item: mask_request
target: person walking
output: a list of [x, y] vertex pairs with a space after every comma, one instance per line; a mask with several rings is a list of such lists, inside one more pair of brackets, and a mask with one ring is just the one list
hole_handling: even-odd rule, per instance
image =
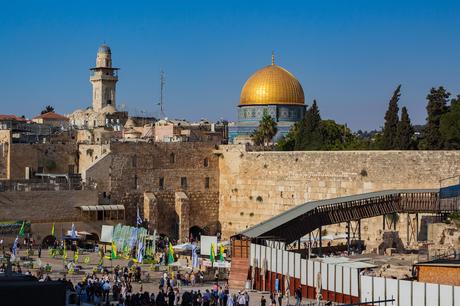
[[260, 305], [262, 306], [266, 306], [266, 300], [264, 296], [262, 294]]
[[295, 291], [296, 306], [300, 306], [301, 304], [302, 296], [301, 287], [298, 287]]

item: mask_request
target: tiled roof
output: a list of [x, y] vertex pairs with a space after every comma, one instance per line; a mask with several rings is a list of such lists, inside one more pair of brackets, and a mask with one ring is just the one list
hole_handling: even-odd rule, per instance
[[63, 120], [67, 121], [70, 120], [66, 117], [62, 115], [52, 112], [48, 112], [35, 117], [32, 119], [44, 119], [59, 120]]

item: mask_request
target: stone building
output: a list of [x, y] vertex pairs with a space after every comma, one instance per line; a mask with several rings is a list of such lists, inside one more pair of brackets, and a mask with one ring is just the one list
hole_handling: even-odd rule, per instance
[[91, 71], [90, 81], [93, 87], [92, 94], [92, 106], [85, 110], [79, 109], [68, 115], [71, 125], [78, 128], [88, 128], [90, 129], [98, 127], [112, 127], [116, 130], [123, 126], [127, 119], [127, 113], [123, 111], [118, 111], [116, 105], [116, 84], [118, 81], [118, 72], [119, 68], [112, 67], [112, 53], [110, 47], [103, 43], [98, 50], [96, 60], [96, 66], [90, 69]]

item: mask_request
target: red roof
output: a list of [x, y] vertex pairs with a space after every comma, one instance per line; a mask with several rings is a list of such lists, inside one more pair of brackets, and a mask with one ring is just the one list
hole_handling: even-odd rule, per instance
[[63, 120], [67, 121], [70, 120], [66, 117], [62, 115], [52, 112], [49, 112], [42, 114], [33, 118], [34, 119], [40, 119], [57, 120]]
[[0, 120], [10, 120], [26, 122], [27, 120], [25, 118], [17, 117], [16, 115], [0, 114]]

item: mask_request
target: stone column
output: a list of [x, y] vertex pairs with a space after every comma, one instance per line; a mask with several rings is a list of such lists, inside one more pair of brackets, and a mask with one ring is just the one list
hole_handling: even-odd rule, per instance
[[178, 216], [178, 239], [180, 243], [185, 242], [188, 238], [190, 221], [189, 214], [190, 206], [189, 199], [184, 192], [175, 192], [175, 210]]
[[149, 232], [153, 232], [154, 229], [158, 229], [158, 217], [159, 213], [158, 208], [158, 202], [156, 197], [154, 193], [146, 192], [144, 193], [143, 212], [144, 217], [149, 223]]

